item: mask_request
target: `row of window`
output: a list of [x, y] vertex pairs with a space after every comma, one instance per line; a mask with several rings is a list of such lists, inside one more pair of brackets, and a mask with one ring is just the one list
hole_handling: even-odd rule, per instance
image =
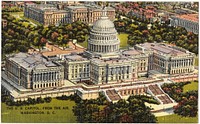
[[52, 82], [54, 83], [48, 83], [38, 84], [34, 84], [33, 88], [34, 86], [34, 89], [39, 88], [45, 88], [50, 87], [54, 87], [58, 86], [58, 83], [56, 82]]
[[187, 68], [189, 69], [183, 69], [173, 70], [172, 69], [171, 74], [183, 73], [186, 73], [191, 71], [191, 69]]
[[[129, 75], [127, 75], [125, 76], [125, 75], [122, 75], [122, 76], [116, 76], [115, 79], [114, 78], [113, 76], [111, 76], [111, 82], [112, 80], [122, 80], [122, 79], [129, 79]], [[102, 78], [104, 78], [102, 77]], [[102, 79], [102, 80], [104, 80]]]

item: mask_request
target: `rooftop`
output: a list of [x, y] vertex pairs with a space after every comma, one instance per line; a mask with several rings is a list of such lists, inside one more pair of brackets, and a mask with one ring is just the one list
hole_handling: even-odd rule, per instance
[[36, 5], [38, 4], [32, 4], [34, 5], [30, 6], [30, 8], [33, 8], [40, 11], [51, 12], [66, 12], [66, 10], [61, 10], [57, 9], [57, 7], [51, 4], [42, 4]]
[[67, 55], [63, 57], [66, 58], [64, 59], [71, 61], [84, 61], [89, 59], [83, 57], [79, 55]]
[[178, 49], [178, 47], [172, 46], [166, 44], [152, 43], [143, 43], [145, 44], [140, 44], [140, 46], [145, 47], [143, 48], [151, 50], [161, 53], [165, 54], [178, 55], [182, 55], [187, 53], [182, 50]]
[[12, 61], [13, 61], [23, 67], [23, 68], [30, 69], [36, 68], [43, 69], [50, 67], [53, 67], [60, 66], [60, 65], [51, 61], [46, 60], [48, 59], [43, 58], [41, 54], [30, 54], [19, 52], [21, 53], [16, 53], [18, 54], [8, 56], [9, 60]]
[[132, 60], [126, 57], [122, 56], [119, 58], [111, 58], [105, 59], [97, 58], [93, 58], [92, 61], [97, 63], [100, 64], [125, 64], [127, 62], [131, 62]]
[[85, 48], [83, 48], [79, 46], [76, 44], [76, 45], [71, 42], [68, 43], [69, 48], [68, 48], [64, 50], [60, 48], [57, 46], [53, 45], [49, 43], [46, 44], [47, 49], [49, 49], [49, 51], [46, 51], [42, 52], [43, 55], [47, 57], [60, 55], [65, 54], [77, 53], [81, 53], [85, 51]]
[[189, 20], [195, 22], [199, 23], [197, 22], [199, 22], [198, 15], [199, 14], [184, 14], [186, 15], [181, 15], [175, 16], [182, 19]]
[[[97, 9], [102, 10], [102, 7], [95, 4], [93, 5], [89, 4], [85, 4], [83, 5], [69, 6], [65, 7], [73, 10], [78, 9], [89, 9], [87, 8], [93, 9]], [[114, 8], [112, 7], [106, 7], [108, 11], [109, 10], [114, 10]]]
[[136, 55], [140, 55], [141, 53], [141, 52], [135, 49], [131, 49], [123, 51], [123, 55], [128, 55], [129, 56]]

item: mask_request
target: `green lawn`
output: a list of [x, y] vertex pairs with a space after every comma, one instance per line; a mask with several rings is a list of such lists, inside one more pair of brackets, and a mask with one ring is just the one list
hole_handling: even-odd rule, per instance
[[20, 18], [28, 21], [33, 23], [37, 25], [40, 25], [40, 23], [32, 19], [24, 17], [24, 12], [10, 12], [9, 14], [17, 18]]
[[170, 115], [158, 117], [157, 118], [158, 121], [156, 122], [161, 123], [197, 123], [198, 121], [198, 117], [183, 117], [175, 114], [171, 114], [173, 115]]
[[120, 39], [120, 47], [122, 48], [126, 48], [128, 44], [127, 42], [128, 40], [128, 34], [123, 33], [119, 33], [121, 34], [118, 34], [118, 38]]
[[87, 45], [88, 37], [87, 35], [84, 42], [78, 42], [78, 44], [86, 48], [87, 48]]
[[[120, 34], [118, 34], [118, 38], [120, 39], [120, 47], [122, 48], [126, 48], [128, 44], [127, 43], [128, 38], [128, 34], [122, 33]], [[87, 48], [87, 44], [88, 36], [85, 41], [81, 43], [79, 42], [78, 44], [86, 48]]]
[[21, 18], [28, 21], [33, 23], [37, 25], [42, 25], [40, 23], [32, 19], [22, 16], [19, 17]]
[[[2, 109], [1, 110], [2, 113], [1, 118], [2, 122], [7, 123], [49, 123], [47, 122], [56, 123], [57, 122], [61, 123], [65, 122], [66, 123], [75, 123], [76, 121], [76, 117], [73, 115], [72, 108], [75, 104], [75, 102], [69, 100], [65, 101], [54, 99], [52, 99], [51, 103], [37, 104], [36, 105], [22, 106], [22, 110], [20, 110], [20, 107], [15, 107], [18, 109], [11, 110], [7, 108], [8, 106], [4, 103], [1, 104]], [[25, 111], [27, 111], [31, 112], [36, 111], [45, 112], [45, 114], [22, 114], [20, 113]], [[61, 107], [61, 109], [44, 110], [43, 107], [53, 107], [54, 109], [55, 105], [57, 107]], [[24, 110], [28, 108], [26, 107], [39, 107], [39, 110]], [[47, 114], [48, 110], [51, 113]], [[65, 109], [62, 108], [65, 107]], [[66, 108], [67, 106], [68, 108], [68, 109]]]
[[189, 84], [188, 84], [183, 87], [183, 91], [184, 93], [188, 91], [194, 90], [198, 90], [198, 82], [191, 81], [193, 82]]
[[24, 12], [11, 12], [8, 14], [15, 16], [19, 16], [17, 15], [22, 16], [24, 15]]
[[195, 59], [195, 66], [199, 66], [198, 65], [199, 60], [197, 56]]

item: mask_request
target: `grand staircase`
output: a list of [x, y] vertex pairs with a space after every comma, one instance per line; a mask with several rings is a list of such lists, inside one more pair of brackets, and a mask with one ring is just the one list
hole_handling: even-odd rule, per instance
[[155, 96], [153, 97], [155, 98], [162, 104], [168, 104], [176, 102], [168, 96], [157, 84], [154, 85], [150, 85], [148, 89], [151, 95]]
[[120, 95], [113, 89], [111, 90], [106, 90], [106, 93], [105, 91], [107, 99], [110, 101], [117, 101], [121, 99]]

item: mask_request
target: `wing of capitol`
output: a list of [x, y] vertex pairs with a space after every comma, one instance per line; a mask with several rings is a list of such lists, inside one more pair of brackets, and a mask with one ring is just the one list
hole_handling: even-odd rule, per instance
[[8, 55], [6, 57], [5, 70], [2, 70], [2, 88], [14, 101], [21, 100], [27, 100], [28, 98], [47, 97], [55, 97], [65, 95], [78, 94], [83, 99], [94, 99], [98, 97], [100, 92], [104, 94], [109, 101], [116, 101], [131, 95], [148, 94], [152, 95], [162, 104], [174, 103], [175, 101], [168, 96], [160, 87], [161, 84], [166, 83], [196, 80], [198, 79], [197, 71], [194, 67], [194, 62], [195, 54], [176, 46], [160, 43], [150, 43], [138, 44], [133, 47], [126, 49], [120, 49], [120, 42], [114, 24], [107, 16], [106, 10], [104, 7], [101, 17], [94, 23], [89, 36], [87, 49], [82, 48], [75, 43], [72, 43], [71, 51], [65, 50], [60, 50], [54, 46], [49, 44], [48, 48], [51, 49], [47, 52], [29, 53], [20, 53]]

